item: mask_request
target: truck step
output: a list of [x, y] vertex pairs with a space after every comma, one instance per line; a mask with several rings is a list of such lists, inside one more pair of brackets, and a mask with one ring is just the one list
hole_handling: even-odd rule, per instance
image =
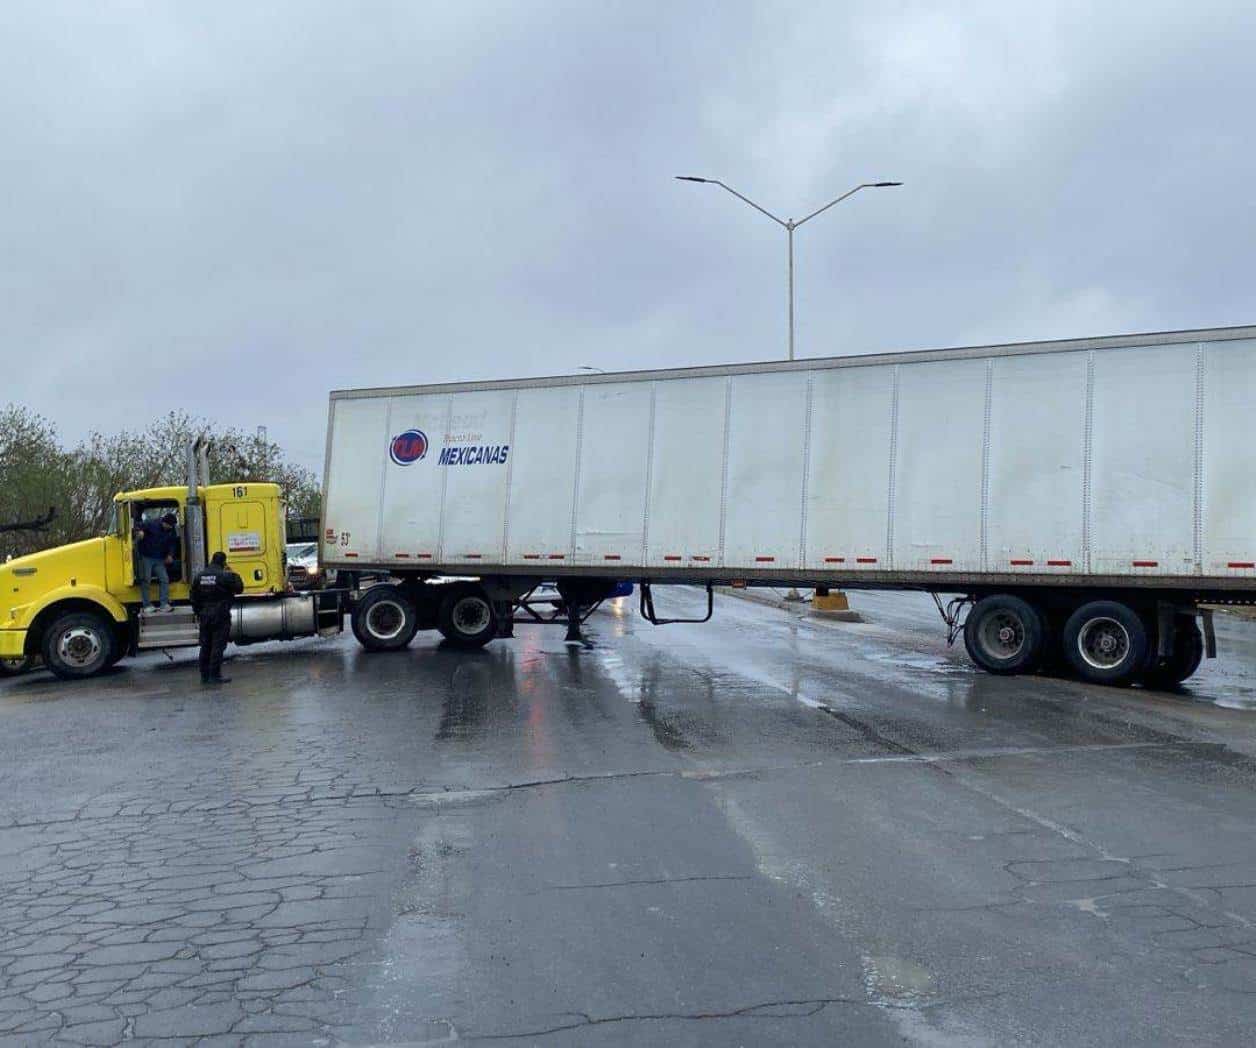
[[173, 647], [194, 646], [199, 643], [199, 633], [195, 616], [189, 608], [177, 608], [171, 613], [147, 613], [140, 617], [137, 648], [141, 650]]

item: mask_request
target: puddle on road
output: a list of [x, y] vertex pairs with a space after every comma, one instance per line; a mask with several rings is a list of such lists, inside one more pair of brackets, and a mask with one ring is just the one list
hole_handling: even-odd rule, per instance
[[909, 1002], [918, 1003], [933, 996], [935, 989], [935, 977], [922, 966], [912, 961], [890, 955], [864, 956], [864, 981], [870, 1000], [881, 1002]]

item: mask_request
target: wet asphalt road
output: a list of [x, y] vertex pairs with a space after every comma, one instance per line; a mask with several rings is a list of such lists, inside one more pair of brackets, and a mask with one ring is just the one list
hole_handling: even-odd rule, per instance
[[[206, 695], [195, 683], [194, 655], [142, 659], [101, 680], [68, 687], [41, 673], [0, 685], [0, 1043], [355, 1044], [1009, 1045], [1248, 1044], [1256, 1009], [1256, 623], [1221, 622], [1229, 663], [1206, 663], [1197, 685], [1176, 695], [1096, 689], [1061, 680], [988, 678], [946, 648], [927, 598], [857, 594], [866, 625], [823, 623], [735, 599], [721, 599], [713, 624], [652, 629], [623, 609], [596, 614], [584, 649], [565, 648], [561, 630], [520, 629], [517, 639], [468, 656], [422, 634], [406, 653], [368, 656], [347, 638], [238, 650], [228, 690]], [[697, 594], [667, 592], [659, 602], [693, 612]]]

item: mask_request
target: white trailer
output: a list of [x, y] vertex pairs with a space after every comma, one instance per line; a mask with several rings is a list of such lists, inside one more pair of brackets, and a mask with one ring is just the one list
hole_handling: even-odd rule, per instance
[[[338, 571], [388, 571], [397, 584], [368, 591], [355, 616], [355, 631], [367, 647], [403, 646], [419, 626], [436, 625], [457, 643], [478, 644], [506, 632], [520, 598], [541, 579], [558, 579], [573, 608], [593, 603], [609, 579], [641, 583], [643, 613], [654, 619], [650, 585], [674, 583], [915, 589], [961, 596], [942, 605], [952, 641], [962, 629], [973, 660], [992, 672], [1022, 672], [1065, 659], [1086, 679], [1180, 681], [1213, 649], [1209, 619], [1199, 602], [1256, 602], [1256, 426], [1256, 327], [1246, 327], [740, 365], [332, 392], [330, 401], [322, 530], [322, 562]], [[433, 581], [450, 575], [480, 580], [442, 588]]]

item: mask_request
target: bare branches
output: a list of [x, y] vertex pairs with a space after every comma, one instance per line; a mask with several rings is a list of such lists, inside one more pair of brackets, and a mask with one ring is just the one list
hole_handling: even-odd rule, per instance
[[0, 533], [9, 533], [22, 531], [41, 532], [48, 530], [48, 526], [56, 516], [56, 507], [49, 507], [47, 513], [40, 517], [26, 522], [0, 523]]

